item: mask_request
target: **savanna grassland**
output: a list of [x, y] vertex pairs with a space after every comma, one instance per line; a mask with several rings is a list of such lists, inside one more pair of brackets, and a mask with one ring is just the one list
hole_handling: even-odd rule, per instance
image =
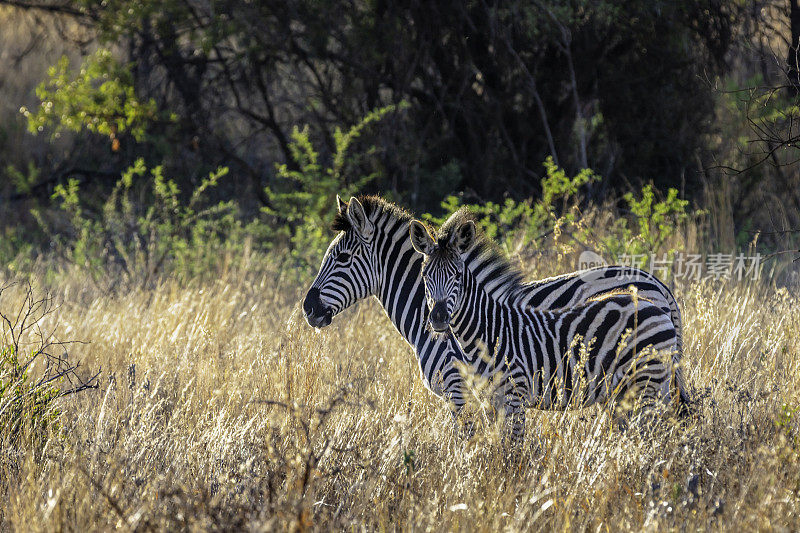
[[[0, 0], [0, 531], [325, 530], [594, 530], [800, 530], [800, 305], [797, 255], [800, 250], [800, 3], [771, 0], [740, 2], [693, 0], [453, 2], [122, 0]], [[462, 205], [532, 279], [574, 271], [581, 251], [646, 268], [663, 257], [683, 313], [684, 367], [697, 417], [687, 423], [616, 432], [603, 408], [565, 413], [531, 412], [518, 460], [510, 460], [496, 426], [485, 422], [469, 440], [454, 426], [447, 404], [424, 387], [414, 354], [373, 299], [346, 310], [321, 332], [306, 325], [299, 305], [331, 238], [338, 198], [375, 193], [437, 226]], [[689, 280], [675, 274], [675, 254], [761, 254], [764, 267], [760, 280]]]
[[[52, 280], [33, 277], [34, 289], [48, 287], [57, 306], [39, 321], [43, 331], [53, 330], [57, 339], [84, 341], [65, 346], [81, 377], [102, 369], [98, 388], [58, 399], [58, 413], [45, 434], [25, 426], [12, 445], [6, 433], [0, 454], [0, 522], [6, 530], [155, 530], [170, 529], [530, 530], [797, 529], [800, 525], [800, 429], [795, 411], [800, 404], [800, 316], [797, 296], [768, 282], [700, 282], [676, 288], [684, 314], [685, 366], [700, 418], [686, 427], [668, 425], [623, 433], [613, 430], [605, 412], [595, 408], [576, 413], [537, 413], [529, 417], [527, 437], [518, 464], [508, 464], [496, 427], [483, 427], [468, 441], [455, 430], [445, 404], [423, 386], [412, 351], [374, 301], [364, 302], [334, 319], [333, 325], [319, 332], [305, 325], [298, 306], [305, 287], [289, 272], [243, 266], [210, 281], [161, 281], [152, 288], [107, 292], [79, 272], [63, 272]], [[7, 285], [0, 297], [0, 309], [10, 318], [26, 304], [26, 284]], [[531, 275], [547, 275], [555, 267], [542, 264]]]

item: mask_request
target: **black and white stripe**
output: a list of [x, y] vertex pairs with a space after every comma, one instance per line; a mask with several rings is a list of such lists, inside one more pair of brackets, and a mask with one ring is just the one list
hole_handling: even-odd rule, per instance
[[428, 315], [423, 284], [420, 275], [423, 257], [413, 249], [408, 235], [411, 216], [397, 207], [376, 197], [354, 197], [348, 204], [339, 199], [339, 210], [332, 228], [341, 231], [330, 244], [323, 258], [320, 269], [306, 296], [303, 306], [306, 319], [311, 326], [326, 327], [334, 316], [363, 298], [374, 296], [378, 299], [397, 330], [415, 350], [424, 382], [435, 394], [449, 398], [457, 413], [463, 405], [461, 377], [454, 363], [465, 359], [465, 355], [452, 336], [432, 335], [426, 326]]
[[[429, 315], [424, 285], [421, 276], [423, 255], [414, 250], [409, 234], [412, 217], [397, 207], [376, 197], [353, 198], [348, 204], [338, 199], [339, 210], [332, 227], [339, 232], [328, 247], [317, 275], [308, 292], [303, 305], [304, 313], [309, 324], [318, 327], [327, 326], [335, 315], [362, 299], [372, 295], [378, 298], [395, 327], [415, 350], [424, 382], [434, 393], [449, 398], [456, 414], [464, 404], [461, 377], [454, 363], [477, 361], [484, 348], [474, 335], [467, 335], [466, 351], [450, 334], [436, 336], [427, 326]], [[543, 307], [554, 303], [572, 305], [613, 288], [632, 284], [625, 281], [613, 281], [619, 272], [614, 266], [608, 270], [598, 269], [590, 275], [580, 272], [530, 284], [529, 304]], [[677, 307], [669, 291], [647, 273], [632, 268], [624, 273], [633, 279], [639, 276], [653, 287], [646, 294], [656, 293]]]
[[[533, 283], [523, 283], [520, 274], [485, 237], [476, 235], [475, 225], [466, 212], [461, 211], [450, 217], [435, 240], [418, 221], [412, 223], [411, 236], [415, 248], [426, 256], [423, 272], [429, 308], [442, 310], [441, 316], [430, 324], [437, 331], [452, 331], [466, 353], [473, 371], [497, 383], [493, 398], [497, 409], [504, 409], [518, 437], [524, 426], [524, 408], [562, 409], [606, 402], [630, 390], [641, 403], [675, 403], [685, 410], [687, 398], [680, 368], [679, 333], [679, 313], [671, 293], [653, 276], [634, 269], [611, 267], [590, 270]], [[604, 296], [598, 295], [609, 291], [617, 292]]]

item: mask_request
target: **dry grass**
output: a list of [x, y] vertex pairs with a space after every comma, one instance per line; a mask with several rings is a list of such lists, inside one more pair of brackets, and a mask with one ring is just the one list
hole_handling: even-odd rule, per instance
[[[54, 296], [64, 305], [46, 321], [57, 324], [58, 337], [91, 341], [71, 348], [70, 357], [82, 361], [86, 371], [103, 367], [102, 388], [62, 399], [61, 432], [50, 436], [40, 457], [30, 451], [32, 434], [15, 449], [0, 449], [0, 530], [302, 529], [335, 528], [465, 530], [530, 529], [630, 530], [800, 528], [800, 443], [796, 418], [782, 406], [800, 407], [800, 315], [796, 296], [763, 285], [694, 285], [678, 292], [684, 303], [687, 375], [701, 401], [699, 422], [687, 428], [663, 427], [647, 432], [615, 433], [603, 411], [532, 414], [520, 464], [507, 466], [496, 431], [489, 427], [467, 442], [454, 431], [445, 405], [422, 386], [413, 354], [374, 301], [360, 304], [319, 333], [306, 326], [297, 312], [302, 286], [277, 282], [275, 273], [248, 273], [182, 287], [166, 281], [156, 289], [111, 296], [100, 293], [78, 274], [53, 285]], [[0, 300], [0, 310], [14, 310], [21, 302], [22, 292], [11, 289]]]

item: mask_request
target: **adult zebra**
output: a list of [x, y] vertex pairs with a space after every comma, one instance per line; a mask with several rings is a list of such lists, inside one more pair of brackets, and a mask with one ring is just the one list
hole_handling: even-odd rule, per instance
[[462, 379], [455, 363], [466, 357], [452, 335], [433, 335], [427, 327], [428, 310], [425, 301], [425, 293], [420, 274], [423, 257], [412, 248], [408, 233], [412, 216], [395, 205], [373, 196], [353, 197], [348, 204], [337, 196], [338, 211], [331, 228], [339, 232], [329, 245], [318, 273], [307, 293], [303, 303], [304, 315], [309, 326], [322, 328], [329, 325], [335, 315], [362, 299], [373, 296], [378, 299], [395, 327], [416, 352], [423, 382], [433, 393], [450, 399], [453, 415], [458, 415], [464, 404]]
[[[332, 228], [339, 232], [330, 244], [322, 260], [321, 267], [303, 302], [303, 311], [309, 326], [324, 327], [330, 324], [335, 315], [362, 299], [371, 296], [377, 297], [396, 328], [416, 352], [423, 381], [435, 394], [449, 398], [454, 412], [458, 413], [464, 403], [461, 378], [455, 362], [473, 361], [480, 355], [482, 347], [476, 343], [468, 343], [466, 353], [450, 335], [435, 335], [427, 326], [429, 313], [421, 274], [423, 255], [415, 251], [409, 237], [409, 228], [413, 217], [398, 207], [377, 197], [354, 197], [348, 204], [337, 197], [338, 210]], [[674, 308], [678, 329], [680, 321], [677, 305], [668, 289], [650, 275], [637, 269], [602, 268], [589, 271], [579, 272], [539, 282], [531, 293], [531, 305], [570, 306], [610, 289], [635, 285], [643, 292]]]
[[451, 216], [434, 239], [420, 221], [413, 221], [410, 228], [412, 244], [425, 258], [422, 274], [430, 310], [429, 322], [434, 331], [452, 333], [464, 348], [479, 344], [485, 348], [484, 356], [468, 360], [474, 372], [492, 379], [494, 406], [504, 409], [514, 435], [521, 436], [524, 426], [524, 408], [564, 409], [619, 399], [629, 393], [641, 405], [651, 406], [655, 403], [674, 404], [682, 414], [687, 412], [687, 395], [681, 372], [677, 329], [669, 306], [662, 306], [639, 294], [639, 290], [596, 295], [573, 307], [561, 309], [537, 309], [534, 303], [541, 300], [540, 283], [524, 284], [521, 275], [484, 235], [479, 235], [469, 214], [463, 209]]

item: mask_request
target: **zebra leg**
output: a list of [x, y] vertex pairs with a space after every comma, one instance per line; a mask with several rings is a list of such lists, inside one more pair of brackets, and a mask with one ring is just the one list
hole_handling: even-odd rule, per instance
[[476, 423], [474, 417], [464, 409], [466, 403], [465, 392], [465, 383], [459, 371], [451, 361], [447, 363], [441, 371], [438, 382], [438, 388], [441, 392], [440, 393], [449, 403], [453, 421], [460, 435], [464, 438], [469, 439], [474, 436]]
[[525, 410], [518, 404], [513, 407], [506, 406], [506, 434], [508, 437], [510, 445], [516, 449], [521, 447], [524, 441], [525, 435], [525, 423], [526, 417]]
[[616, 402], [609, 402], [608, 407], [611, 419], [612, 428], [616, 431], [623, 433], [626, 432], [629, 426], [630, 416], [630, 410], [624, 408]]
[[465, 395], [463, 379], [454, 362], [463, 358], [463, 353], [456, 340], [452, 337], [446, 338], [437, 338], [417, 348], [420, 372], [424, 383], [435, 394], [443, 398], [449, 404], [453, 422], [459, 433], [468, 438], [474, 434], [474, 421], [470, 419], [465, 420]]
[[640, 433], [658, 426], [669, 410], [671, 394], [668, 380], [651, 380], [637, 384], [631, 383], [635, 379], [630, 379], [624, 390], [618, 395], [617, 400], [612, 405], [612, 423], [615, 429], [625, 431], [631, 426], [636, 427]]
[[673, 403], [671, 400], [673, 394], [679, 394], [679, 391], [675, 391], [671, 390], [671, 384], [667, 373], [669, 369], [665, 369], [663, 379], [650, 381], [645, 384], [639, 401], [635, 415], [637, 424], [641, 429], [649, 428], [653, 428], [661, 424], [669, 414]]
[[637, 386], [632, 378], [625, 380], [625, 383], [618, 386], [617, 392], [612, 402], [608, 402], [611, 413], [612, 427], [616, 430], [622, 432], [627, 432], [632, 426], [640, 430], [646, 425], [645, 420], [649, 418], [652, 413], [652, 402], [649, 402], [646, 394], [645, 387]]
[[525, 410], [521, 400], [517, 395], [505, 393], [499, 390], [495, 395], [493, 403], [495, 412], [499, 414], [503, 417], [503, 425], [501, 437], [503, 448], [507, 450], [511, 449], [511, 454], [515, 457], [524, 442], [525, 430]]
[[606, 406], [609, 410], [613, 429], [620, 432], [626, 432], [629, 428], [632, 419], [637, 407], [638, 396], [632, 388], [634, 385], [633, 379], [628, 375], [623, 374], [620, 376], [616, 376], [616, 380], [611, 382], [609, 386], [611, 393], [607, 399]]
[[453, 417], [453, 422], [455, 425], [460, 436], [467, 440], [471, 439], [475, 434], [476, 423], [474, 417], [466, 415], [465, 411], [454, 407], [450, 410]]
[[525, 409], [517, 402], [513, 402], [506, 404], [505, 415], [505, 426], [502, 441], [502, 447], [507, 465], [513, 467], [517, 466], [521, 458], [525, 433]]
[[608, 404], [611, 409], [613, 427], [624, 432], [632, 423], [641, 430], [653, 425], [666, 411], [672, 403], [671, 370], [670, 362], [665, 363], [657, 351], [644, 351], [636, 355], [634, 362], [628, 366], [619, 367], [610, 378], [608, 382], [609, 400]]
[[448, 401], [454, 425], [462, 438], [469, 440], [475, 435], [475, 418], [464, 408], [466, 403], [465, 396], [463, 388], [464, 384], [459, 374], [459, 380], [452, 380], [450, 386], [445, 389], [444, 396]]

